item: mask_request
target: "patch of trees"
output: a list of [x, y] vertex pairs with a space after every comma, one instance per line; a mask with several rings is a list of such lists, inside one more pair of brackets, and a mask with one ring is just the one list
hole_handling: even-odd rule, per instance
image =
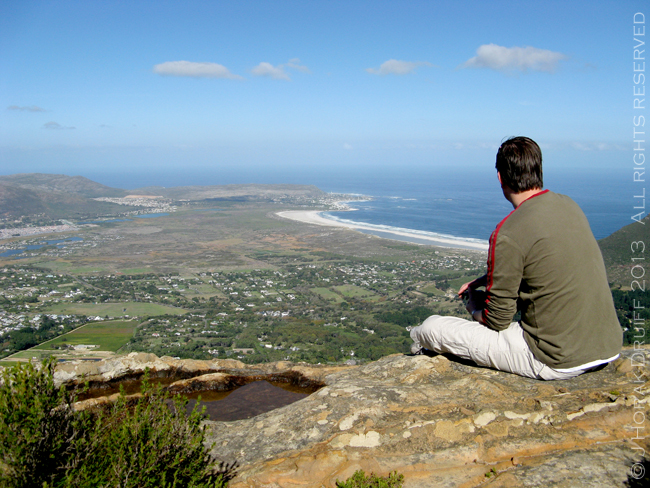
[[[61, 323], [47, 316], [41, 318], [41, 323], [38, 328], [30, 327], [25, 327], [11, 332], [0, 337], [0, 349], [2, 357], [15, 352], [31, 348], [41, 343], [52, 339], [73, 329], [77, 326], [85, 322], [83, 321], [74, 323], [67, 319]], [[64, 325], [64, 327], [59, 326]]]
[[650, 324], [647, 323], [650, 318], [650, 294], [641, 290], [628, 291], [616, 290], [612, 290], [613, 297], [618, 319], [621, 325], [625, 329], [623, 345], [631, 345], [636, 341], [646, 343], [650, 340]]
[[399, 325], [403, 327], [417, 325], [427, 318], [435, 313], [434, 311], [426, 307], [419, 306], [411, 309], [405, 309], [397, 311], [383, 312], [376, 315], [377, 318], [383, 322], [387, 322]]

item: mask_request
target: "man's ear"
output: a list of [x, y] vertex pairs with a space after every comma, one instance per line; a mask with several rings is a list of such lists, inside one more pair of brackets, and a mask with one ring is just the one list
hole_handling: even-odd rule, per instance
[[497, 174], [500, 185], [503, 186], [501, 176], [499, 171], [497, 171]]

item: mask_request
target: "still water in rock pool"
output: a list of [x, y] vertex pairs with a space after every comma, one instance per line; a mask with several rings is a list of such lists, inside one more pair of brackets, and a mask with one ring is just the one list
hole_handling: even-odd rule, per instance
[[263, 380], [253, 382], [234, 390], [223, 392], [204, 391], [187, 395], [190, 399], [188, 409], [192, 408], [196, 402], [196, 398], [201, 397], [201, 405], [204, 405], [209, 419], [215, 421], [232, 421], [250, 418], [261, 414], [293, 403], [313, 393], [284, 384], [277, 386], [267, 381]]
[[[218, 391], [208, 390], [183, 393], [189, 400], [187, 407], [189, 413], [200, 396], [200, 407], [204, 406], [208, 419], [215, 421], [232, 421], [250, 418], [295, 402], [314, 392], [314, 388], [301, 388], [282, 382], [271, 382], [264, 380], [252, 382], [238, 388], [227, 391]], [[94, 388], [84, 394], [79, 395], [79, 400], [110, 395], [119, 392], [119, 385], [109, 388]], [[122, 386], [126, 394], [134, 394], [140, 392], [141, 381], [124, 381]], [[160, 378], [149, 380], [153, 384], [161, 384], [165, 386], [173, 382], [171, 378]]]

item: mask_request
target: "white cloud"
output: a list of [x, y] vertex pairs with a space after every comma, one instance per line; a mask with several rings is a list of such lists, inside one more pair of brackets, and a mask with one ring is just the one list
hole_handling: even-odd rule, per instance
[[371, 68], [367, 68], [366, 71], [371, 74], [382, 75], [392, 74], [399, 75], [403, 75], [413, 73], [419, 66], [433, 66], [431, 63], [423, 61], [417, 61], [413, 62], [391, 59], [381, 64], [378, 69]]
[[285, 70], [287, 67], [304, 73], [311, 73], [308, 67], [302, 65], [299, 58], [292, 58], [287, 63], [274, 66], [267, 62], [262, 62], [251, 70], [251, 73], [255, 76], [264, 76], [280, 80], [291, 81], [291, 79]]
[[353, 148], [353, 146], [348, 143], [344, 143], [343, 146], [344, 149], [348, 150], [352, 150]]
[[559, 62], [568, 58], [562, 53], [531, 47], [515, 47], [509, 48], [493, 44], [486, 44], [480, 46], [477, 50], [477, 55], [464, 63], [461, 67], [466, 68], [486, 68], [501, 71], [520, 71], [525, 72], [529, 70], [536, 71], [541, 71], [551, 73], [555, 71]]
[[8, 107], [7, 106], [7, 110], [19, 111], [38, 112], [46, 112], [46, 110], [37, 106], [32, 106], [26, 107], [28, 106], [21, 107], [13, 105]]
[[62, 126], [56, 122], [52, 121], [45, 123], [43, 126], [44, 129], [59, 130], [71, 130], [76, 128], [74, 127], [68, 127]]
[[274, 79], [279, 79], [289, 81], [291, 80], [284, 70], [284, 65], [279, 65], [276, 67], [267, 62], [262, 62], [252, 69], [251, 73], [256, 76], [266, 76], [270, 77]]
[[155, 65], [152, 70], [159, 75], [190, 77], [213, 78], [236, 79], [244, 79], [240, 76], [232, 73], [224, 66], [216, 63], [206, 62], [172, 61]]

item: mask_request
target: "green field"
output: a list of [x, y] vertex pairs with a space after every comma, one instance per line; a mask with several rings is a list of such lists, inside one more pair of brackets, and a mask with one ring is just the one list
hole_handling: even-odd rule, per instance
[[86, 325], [67, 334], [58, 337], [48, 342], [39, 345], [28, 351], [24, 351], [28, 357], [32, 357], [37, 350], [51, 350], [54, 346], [64, 344], [77, 345], [81, 344], [92, 345], [97, 345], [100, 347], [88, 350], [92, 352], [93, 350], [110, 351], [116, 352], [132, 338], [134, 331], [138, 324], [138, 321], [108, 321], [106, 322], [94, 322]]
[[455, 292], [459, 290], [462, 285], [472, 280], [474, 278], [472, 277], [471, 276], [469, 280], [467, 276], [462, 277], [451, 280], [449, 280], [449, 284], [450, 286]]
[[346, 297], [358, 298], [367, 299], [378, 299], [377, 295], [373, 292], [355, 285], [342, 285], [334, 287], [334, 289]]
[[445, 292], [435, 287], [435, 285], [431, 284], [426, 286], [419, 289], [421, 292], [438, 296], [444, 296]]
[[54, 272], [77, 274], [91, 274], [103, 272], [109, 272], [108, 268], [96, 266], [91, 267], [87, 266], [74, 266], [68, 262], [58, 261], [45, 261], [39, 262], [33, 261], [32, 264], [36, 264], [40, 267], [46, 268]]
[[[10, 359], [21, 359], [30, 360], [34, 359], [38, 361], [47, 358], [52, 355], [52, 351], [48, 350], [37, 350], [33, 348], [32, 349], [21, 351], [12, 355]], [[0, 364], [1, 365], [6, 365], [7, 362], [3, 361]]]
[[124, 268], [126, 269], [121, 269], [120, 272], [127, 275], [131, 275], [144, 274], [150, 273], [153, 271], [149, 268]]
[[344, 301], [341, 296], [327, 288], [321, 287], [310, 288], [310, 291], [321, 296], [323, 298], [327, 300], [333, 300], [337, 303], [340, 303]]
[[187, 310], [169, 306], [151, 303], [139, 302], [133, 302], [101, 303], [96, 304], [90, 303], [62, 303], [60, 302], [52, 305], [45, 310], [46, 313], [65, 314], [72, 314], [94, 316], [109, 316], [113, 317], [120, 316], [153, 316], [169, 314], [174, 315], [181, 315], [187, 313]]
[[185, 287], [186, 294], [192, 294], [198, 296], [203, 296], [207, 297], [219, 295], [219, 292], [212, 286], [208, 284], [192, 284]]
[[19, 364], [24, 364], [23, 362], [19, 361], [0, 361], [0, 366], [9, 367], [15, 366]]

